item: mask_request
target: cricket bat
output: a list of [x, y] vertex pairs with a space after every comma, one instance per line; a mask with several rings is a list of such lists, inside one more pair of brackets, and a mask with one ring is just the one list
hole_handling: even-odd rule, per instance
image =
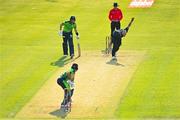
[[80, 43], [78, 39], [77, 38], [77, 42], [78, 52], [78, 57], [82, 56], [81, 55]]
[[135, 18], [134, 17], [130, 19], [132, 20], [130, 21], [127, 27], [129, 30], [129, 28], [133, 22]]

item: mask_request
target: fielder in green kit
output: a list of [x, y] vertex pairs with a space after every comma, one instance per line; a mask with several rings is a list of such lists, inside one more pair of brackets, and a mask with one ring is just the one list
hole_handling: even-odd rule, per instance
[[[63, 50], [64, 56], [67, 56], [68, 54], [68, 46], [69, 44], [69, 48], [71, 59], [74, 57], [74, 51], [73, 36], [72, 32], [73, 28], [76, 34], [76, 38], [79, 39], [79, 34], [77, 30], [77, 26], [75, 22], [76, 20], [75, 16], [71, 16], [69, 21], [66, 21], [60, 24], [60, 30], [59, 35], [62, 36], [63, 36], [63, 41], [62, 46], [63, 44]], [[63, 31], [62, 29], [63, 26]]]

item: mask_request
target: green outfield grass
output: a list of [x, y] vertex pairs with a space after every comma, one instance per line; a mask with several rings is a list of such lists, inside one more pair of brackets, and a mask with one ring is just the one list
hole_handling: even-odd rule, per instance
[[[68, 19], [70, 15], [75, 15], [77, 18], [77, 23], [80, 36], [82, 51], [89, 50], [102, 50], [105, 46], [105, 36], [109, 35], [110, 30], [109, 21], [107, 18], [108, 12], [111, 7], [113, 1], [107, 0], [100, 1], [96, 0], [90, 1], [86, 0], [7, 0], [0, 0], [0, 42], [0, 69], [0, 118], [14, 117], [19, 110], [24, 106], [51, 75], [57, 70], [58, 66], [51, 65], [52, 62], [57, 62], [62, 55], [61, 40], [57, 33], [59, 29], [59, 23]], [[122, 27], [125, 27], [133, 15], [136, 19], [123, 43], [121, 49], [128, 50], [142, 50], [146, 51], [146, 58], [140, 65], [132, 78], [130, 83], [119, 103], [115, 115], [119, 118], [180, 118], [180, 68], [179, 64], [180, 60], [179, 54], [180, 50], [179, 33], [180, 29], [179, 25], [180, 17], [180, 0], [156, 0], [152, 8], [144, 9], [127, 9], [130, 0], [120, 0], [120, 6], [124, 14], [124, 18], [122, 22]], [[64, 66], [61, 62], [59, 66]]]
[[[178, 25], [180, 20], [180, 8], [178, 5], [180, 2], [177, 0], [173, 1], [167, 0], [160, 0], [155, 2], [154, 6], [150, 9], [142, 10], [137, 10], [133, 11], [136, 15], [138, 19], [136, 26], [137, 30], [133, 33], [131, 33], [132, 37], [131, 41], [127, 40], [130, 42], [134, 42], [134, 44], [138, 44], [134, 47], [131, 43], [129, 47], [138, 48], [142, 48], [143, 50], [147, 50], [147, 54], [146, 59], [138, 68], [121, 100], [116, 113], [117, 117], [128, 118], [180, 118], [180, 102], [178, 102], [180, 99], [180, 58], [179, 54], [180, 50], [179, 34], [180, 28]], [[133, 39], [134, 35], [134, 40]]]

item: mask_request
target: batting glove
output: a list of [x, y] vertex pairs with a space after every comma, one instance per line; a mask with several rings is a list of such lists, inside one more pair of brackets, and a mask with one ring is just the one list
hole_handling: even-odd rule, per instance
[[58, 34], [60, 35], [58, 36], [63, 36], [63, 32], [61, 31], [60, 30]]
[[67, 81], [70, 87], [70, 89], [74, 89], [75, 87], [75, 83], [73, 81], [69, 80]]

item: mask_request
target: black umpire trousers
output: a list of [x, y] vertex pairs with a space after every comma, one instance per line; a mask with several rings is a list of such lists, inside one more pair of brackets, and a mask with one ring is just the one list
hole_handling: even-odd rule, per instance
[[69, 46], [70, 54], [71, 55], [69, 56], [74, 55], [74, 50], [73, 37], [72, 32], [63, 32], [63, 44], [62, 42], [63, 47], [63, 51], [64, 55], [68, 55], [68, 44]]
[[111, 38], [113, 34], [113, 33], [115, 29], [120, 29], [121, 26], [120, 21], [112, 21], [111, 24]]

